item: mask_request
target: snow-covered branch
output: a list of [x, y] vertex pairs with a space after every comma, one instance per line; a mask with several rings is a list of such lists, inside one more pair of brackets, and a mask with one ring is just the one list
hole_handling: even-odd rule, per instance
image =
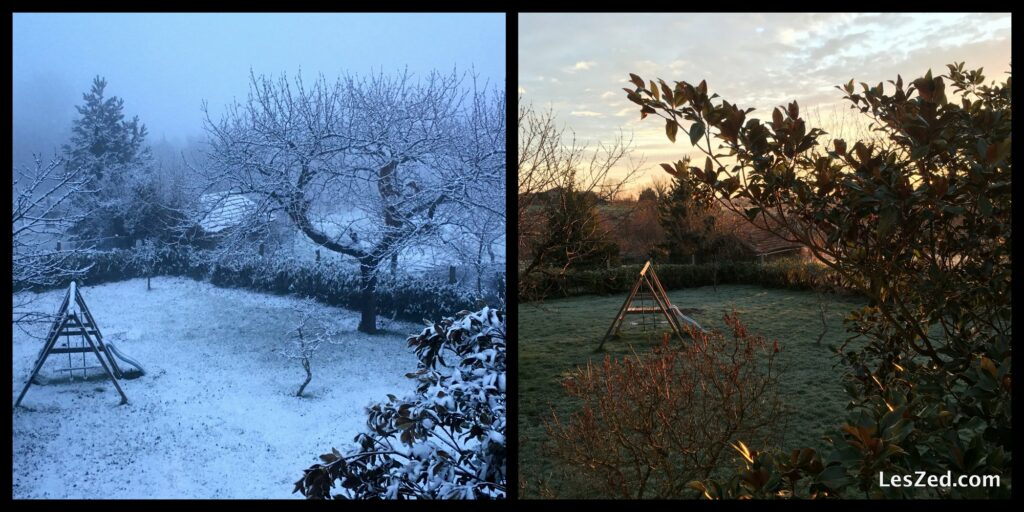
[[[482, 211], [504, 218], [505, 104], [504, 93], [466, 88], [464, 74], [435, 72], [417, 79], [407, 71], [391, 75], [345, 76], [329, 83], [322, 75], [308, 85], [301, 76], [273, 78], [250, 73], [250, 92], [246, 102], [229, 105], [223, 117], [214, 121], [207, 112], [205, 124], [211, 141], [205, 173], [211, 188], [249, 197], [257, 207], [250, 220], [268, 219], [270, 210], [280, 212], [308, 239], [320, 247], [357, 260], [368, 297], [359, 330], [376, 331], [373, 297], [378, 272], [385, 261], [395, 265], [399, 254], [409, 248], [426, 245], [440, 234], [440, 227]], [[237, 229], [233, 237], [251, 236], [252, 229]]]
[[[13, 174], [12, 219], [12, 289], [17, 291], [63, 284], [88, 270], [79, 256], [90, 248], [80, 244], [71, 249], [63, 237], [68, 229], [89, 213], [73, 207], [84, 195], [94, 192], [87, 187], [88, 181], [81, 168], [67, 169], [63, 160], [57, 157], [46, 165], [37, 156], [34, 167], [16, 170]], [[16, 295], [14, 307], [14, 322], [18, 323], [32, 320], [40, 315], [25, 308], [30, 305], [28, 296]]]

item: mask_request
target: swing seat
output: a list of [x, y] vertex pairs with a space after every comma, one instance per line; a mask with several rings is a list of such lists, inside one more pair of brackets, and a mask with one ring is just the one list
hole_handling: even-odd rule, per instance
[[61, 372], [68, 372], [83, 371], [83, 375], [87, 370], [96, 369], [101, 369], [103, 368], [97, 365], [95, 366], [76, 367], [70, 368], [65, 368], [55, 370]]

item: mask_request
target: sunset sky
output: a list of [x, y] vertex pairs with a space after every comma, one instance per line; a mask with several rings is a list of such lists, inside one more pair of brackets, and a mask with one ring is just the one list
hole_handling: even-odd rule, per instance
[[592, 141], [610, 140], [621, 131], [634, 136], [638, 156], [644, 155], [649, 176], [662, 175], [657, 163], [675, 160], [692, 149], [684, 136], [674, 145], [664, 137], [664, 123], [656, 118], [640, 121], [638, 107], [627, 100], [621, 88], [629, 86], [627, 73], [634, 72], [647, 79], [684, 80], [695, 84], [707, 79], [709, 90], [740, 106], [757, 108], [750, 116], [767, 118], [774, 107], [797, 99], [804, 113], [818, 109], [827, 130], [834, 113], [847, 110], [835, 85], [854, 79], [873, 85], [902, 75], [905, 81], [921, 76], [930, 68], [937, 74], [945, 73], [948, 62], [965, 61], [968, 68], [984, 67], [986, 80], [1004, 80], [1011, 63], [1011, 14], [519, 14], [518, 93], [524, 101], [539, 109], [552, 108], [560, 121], [574, 130], [579, 138]]

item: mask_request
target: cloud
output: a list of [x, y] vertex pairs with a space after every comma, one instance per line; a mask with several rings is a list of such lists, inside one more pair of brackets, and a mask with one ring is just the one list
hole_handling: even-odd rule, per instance
[[777, 34], [777, 40], [782, 43], [787, 45], [791, 45], [797, 41], [797, 40], [806, 36], [806, 32], [799, 32], [791, 28], [781, 28]]
[[669, 64], [669, 70], [674, 73], [679, 73], [682, 69], [690, 64], [688, 61], [680, 59], [676, 59]]
[[579, 71], [584, 71], [592, 69], [596, 65], [596, 61], [578, 61], [573, 65], [569, 67], [563, 69], [564, 73], [573, 74]]
[[[519, 81], [538, 105], [551, 105], [559, 119], [590, 140], [606, 140], [622, 129], [633, 131], [641, 153], [649, 153], [650, 160], [684, 152], [686, 144], [672, 144], [665, 138], [663, 121], [649, 117], [641, 122], [638, 107], [627, 101], [622, 88], [632, 89], [627, 73], [635, 73], [646, 79], [684, 80], [695, 83], [707, 78], [709, 89], [732, 103], [757, 109], [751, 116], [771, 117], [772, 107], [798, 100], [802, 111], [825, 104], [821, 117], [826, 123], [833, 117], [832, 105], [838, 103], [841, 114], [849, 110], [834, 86], [853, 78], [873, 85], [901, 74], [906, 83], [929, 70], [940, 74], [948, 62], [965, 60], [971, 68], [984, 66], [990, 81], [1005, 79], [1010, 60], [1010, 14], [826, 14], [758, 14], [642, 15], [616, 14], [530, 15], [520, 18], [519, 52], [521, 56]], [[673, 40], [672, 44], [651, 44], [649, 34], [687, 34]], [[542, 83], [531, 80], [540, 75], [547, 77]], [[551, 83], [556, 75], [562, 83]]]

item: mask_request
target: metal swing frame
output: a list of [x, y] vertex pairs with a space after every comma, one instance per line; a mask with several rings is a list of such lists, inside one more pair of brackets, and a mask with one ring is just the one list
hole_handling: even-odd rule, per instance
[[[69, 353], [69, 362], [72, 353], [82, 353], [84, 362], [85, 353], [93, 353], [97, 358], [101, 367], [108, 376], [121, 397], [121, 404], [128, 404], [128, 398], [118, 383], [118, 379], [125, 376], [118, 366], [110, 345], [104, 343], [100, 330], [78, 289], [76, 283], [72, 281], [60, 307], [56, 319], [51, 327], [42, 350], [27, 381], [16, 402], [15, 407], [19, 405], [50, 354]], [[82, 336], [83, 344], [75, 347], [70, 346], [70, 336]], [[57, 342], [61, 336], [68, 336], [67, 347], [56, 347]], [[70, 368], [61, 371], [72, 371], [82, 369], [84, 373], [88, 368], [83, 364], [83, 368]]]

